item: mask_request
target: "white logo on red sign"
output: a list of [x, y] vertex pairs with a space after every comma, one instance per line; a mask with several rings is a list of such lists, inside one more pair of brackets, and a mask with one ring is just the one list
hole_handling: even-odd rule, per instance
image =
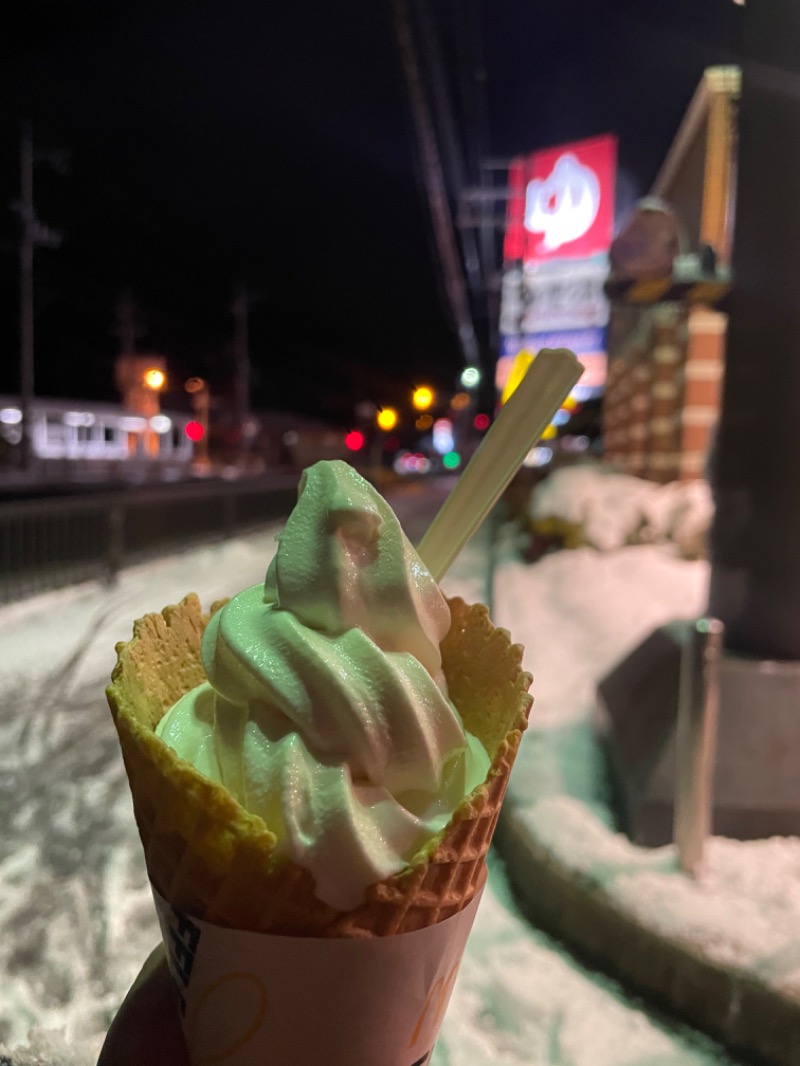
[[550, 174], [544, 179], [533, 179], [527, 184], [524, 227], [529, 231], [544, 234], [541, 246], [542, 252], [550, 252], [581, 237], [589, 231], [597, 216], [600, 205], [600, 183], [593, 169], [580, 163], [574, 153], [565, 153], [557, 159]]

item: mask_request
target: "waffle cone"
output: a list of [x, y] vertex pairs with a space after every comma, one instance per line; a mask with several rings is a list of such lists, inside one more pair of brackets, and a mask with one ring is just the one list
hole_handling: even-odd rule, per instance
[[492, 762], [486, 781], [462, 801], [445, 829], [414, 857], [406, 870], [368, 888], [364, 902], [354, 911], [343, 913], [316, 898], [311, 873], [274, 855], [276, 840], [262, 819], [245, 811], [223, 786], [203, 776], [154, 735], [154, 729], [165, 712], [185, 693], [206, 679], [200, 661], [200, 640], [208, 619], [194, 594], [180, 604], [135, 621], [132, 641], [116, 645], [118, 660], [106, 693], [119, 736], [150, 879], [161, 895], [176, 909], [216, 925], [263, 933], [310, 936], [383, 936], [416, 930], [446, 919], [468, 904], [485, 881], [485, 861], [530, 706], [530, 675], [521, 670], [522, 647], [512, 644], [507, 632], [492, 625], [484, 605], [468, 606], [460, 599], [451, 600], [452, 626], [441, 647], [450, 696], [462, 715], [466, 728], [483, 742]]

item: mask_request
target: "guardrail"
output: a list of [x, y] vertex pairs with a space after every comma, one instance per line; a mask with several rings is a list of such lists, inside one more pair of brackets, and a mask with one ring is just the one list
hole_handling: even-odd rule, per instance
[[288, 515], [296, 500], [298, 476], [290, 475], [243, 481], [183, 484], [54, 498], [0, 503], [0, 604], [85, 580], [100, 579], [111, 582], [124, 566], [195, 543], [223, 539]]

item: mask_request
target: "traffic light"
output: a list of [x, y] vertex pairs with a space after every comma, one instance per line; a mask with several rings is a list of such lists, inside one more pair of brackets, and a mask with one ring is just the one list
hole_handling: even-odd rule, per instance
[[362, 432], [354, 429], [348, 432], [345, 436], [345, 444], [349, 451], [358, 451], [363, 447], [365, 438]]

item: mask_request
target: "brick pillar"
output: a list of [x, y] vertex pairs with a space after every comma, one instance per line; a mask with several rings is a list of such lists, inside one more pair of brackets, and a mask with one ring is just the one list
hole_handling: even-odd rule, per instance
[[679, 313], [676, 307], [669, 305], [659, 305], [655, 310], [653, 327], [651, 360], [652, 364], [651, 399], [649, 425], [649, 447], [645, 474], [648, 479], [663, 483], [676, 479], [679, 473], [683, 356], [684, 347], [679, 332]]
[[632, 393], [632, 368], [626, 359], [617, 387], [617, 419], [616, 424], [617, 442], [617, 458], [616, 465], [624, 471], [628, 471], [630, 463], [631, 442], [630, 433], [630, 404]]
[[725, 336], [727, 317], [724, 313], [698, 306], [689, 312], [680, 449], [680, 463], [679, 476], [684, 480], [702, 478], [705, 474], [711, 435], [719, 415], [724, 361]]
[[619, 399], [618, 394], [620, 379], [623, 369], [623, 360], [618, 356], [609, 361], [605, 390], [603, 394], [603, 456], [609, 464], [617, 461], [619, 445], [618, 427], [619, 423]]
[[626, 362], [622, 357], [612, 359], [609, 367], [603, 403], [603, 435], [604, 457], [609, 463], [617, 463], [621, 461], [625, 448], [625, 428], [624, 387], [623, 380], [626, 369]]
[[629, 427], [628, 432], [630, 444], [628, 472], [637, 476], [644, 476], [647, 461], [650, 411], [652, 402], [651, 393], [651, 366], [646, 345], [637, 345], [633, 352], [632, 366], [630, 370], [631, 380], [631, 396], [629, 410]]

